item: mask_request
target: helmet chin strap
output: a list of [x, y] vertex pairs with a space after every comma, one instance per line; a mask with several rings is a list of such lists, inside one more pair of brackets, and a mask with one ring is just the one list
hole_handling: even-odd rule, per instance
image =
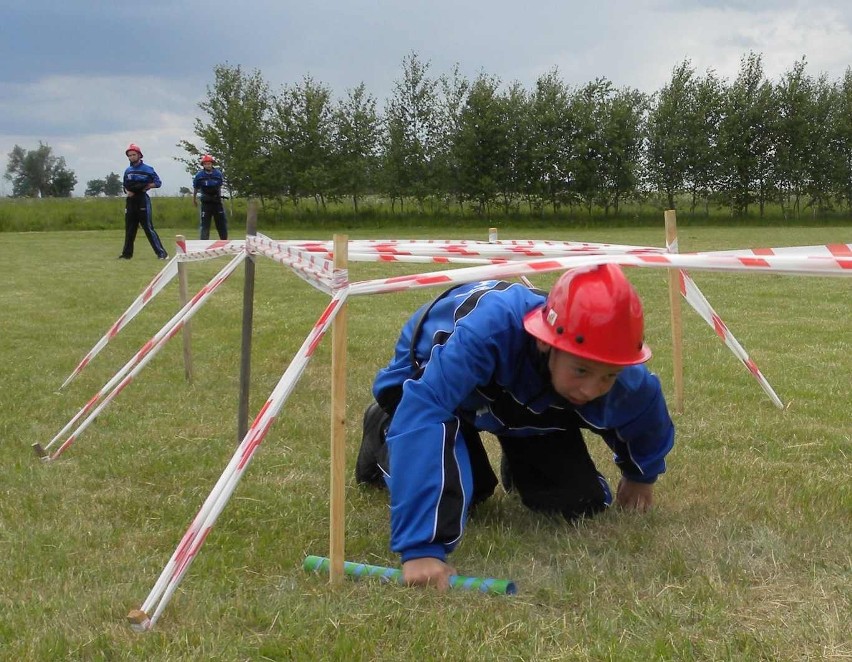
[[[531, 398], [527, 404], [534, 402], [549, 392], [561, 400], [564, 399], [553, 389], [551, 374], [549, 367], [549, 360], [551, 353], [555, 348], [545, 343], [541, 343], [531, 335], [530, 337], [534, 344], [532, 362], [543, 383], [542, 389]], [[545, 349], [540, 348], [542, 344], [545, 345]]]

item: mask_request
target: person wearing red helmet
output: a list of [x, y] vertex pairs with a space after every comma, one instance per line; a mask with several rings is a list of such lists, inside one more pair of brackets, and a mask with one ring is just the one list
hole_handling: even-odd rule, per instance
[[135, 240], [138, 228], [141, 225], [152, 248], [159, 259], [167, 259], [168, 255], [153, 225], [151, 201], [147, 191], [161, 186], [161, 181], [154, 168], [142, 162], [142, 151], [136, 143], [130, 143], [125, 152], [129, 162], [123, 177], [123, 187], [126, 196], [125, 213], [125, 239], [122, 252], [117, 258], [128, 260], [133, 258]]
[[216, 229], [220, 240], [227, 240], [228, 236], [226, 212], [222, 200], [222, 188], [224, 181], [222, 171], [214, 167], [214, 158], [210, 155], [205, 153], [201, 158], [202, 169], [197, 172], [193, 179], [193, 205], [197, 207], [199, 192], [201, 199], [201, 207], [199, 231], [201, 240], [209, 240], [211, 220], [215, 220]]
[[432, 584], [444, 589], [455, 570], [446, 560], [461, 539], [469, 510], [492, 495], [498, 483], [479, 434], [485, 431], [497, 436], [502, 452], [500, 475], [505, 491], [517, 493], [525, 507], [539, 512], [560, 514], [570, 520], [604, 511], [613, 501], [608, 483], [595, 467], [580, 430], [585, 428], [599, 435], [612, 450], [621, 476], [615, 500], [620, 507], [644, 512], [653, 505], [653, 484], [665, 470], [665, 457], [674, 444], [674, 431], [659, 381], [644, 365], [652, 353], [644, 341], [644, 317], [640, 297], [617, 265], [602, 265], [571, 270], [560, 276], [548, 294], [517, 283], [489, 281], [460, 285], [447, 291], [415, 313], [403, 327], [391, 362], [378, 372], [372, 388], [375, 401], [365, 411], [362, 443], [354, 469], [357, 483], [389, 487], [391, 506], [391, 548], [401, 556], [404, 582], [413, 585]]

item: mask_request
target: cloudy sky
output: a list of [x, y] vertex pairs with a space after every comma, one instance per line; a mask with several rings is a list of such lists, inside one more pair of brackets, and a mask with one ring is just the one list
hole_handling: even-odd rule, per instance
[[[674, 66], [688, 58], [700, 74], [711, 68], [723, 79], [735, 79], [741, 58], [750, 51], [761, 54], [766, 77], [773, 81], [806, 56], [808, 73], [839, 81], [852, 63], [852, 4], [847, 0], [532, 0], [371, 0], [245, 0], [190, 2], [179, 0], [149, 0], [144, 3], [119, 3], [103, 0], [0, 0], [0, 167], [5, 174], [8, 154], [16, 144], [29, 150], [46, 141], [78, 176], [76, 195], [82, 195], [87, 181], [122, 171], [127, 164], [123, 152], [129, 141], [138, 143], [163, 180], [162, 194], [174, 194], [191, 180], [174, 158], [183, 152], [175, 144], [183, 138], [194, 142], [193, 125], [217, 64], [240, 65], [246, 73], [257, 69], [274, 92], [307, 76], [328, 85], [338, 96], [363, 82], [382, 108], [401, 76], [403, 58], [414, 51], [435, 76], [451, 73], [456, 63], [469, 79], [484, 71], [506, 83], [517, 81], [530, 90], [538, 77], [556, 67], [566, 84], [581, 85], [602, 76], [617, 86], [655, 92], [669, 80]], [[11, 184], [0, 178], [0, 194], [10, 194]]]

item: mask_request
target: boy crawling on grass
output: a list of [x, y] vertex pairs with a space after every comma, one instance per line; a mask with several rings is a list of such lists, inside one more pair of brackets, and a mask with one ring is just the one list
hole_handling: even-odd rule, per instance
[[446, 560], [460, 540], [470, 509], [492, 496], [498, 482], [480, 438], [481, 430], [495, 434], [502, 448], [501, 480], [506, 491], [516, 491], [525, 506], [536, 511], [561, 514], [569, 520], [596, 514], [612, 504], [611, 490], [590, 456], [580, 430], [585, 427], [600, 435], [611, 449], [622, 476], [615, 496], [618, 506], [643, 512], [652, 507], [654, 482], [665, 469], [665, 456], [673, 446], [674, 430], [657, 377], [643, 365], [652, 355], [643, 338], [644, 317], [640, 298], [617, 265], [604, 265], [571, 270], [562, 275], [548, 294], [514, 283], [491, 281], [464, 284], [448, 290], [416, 312], [403, 327], [390, 364], [378, 372], [372, 389], [376, 401], [365, 411], [363, 439], [356, 465], [357, 482], [389, 487], [391, 506], [391, 549], [401, 555], [403, 579], [409, 585], [433, 585], [445, 590], [455, 570]]

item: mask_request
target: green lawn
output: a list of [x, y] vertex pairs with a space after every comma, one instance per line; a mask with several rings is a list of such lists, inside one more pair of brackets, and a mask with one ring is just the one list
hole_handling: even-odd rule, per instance
[[[852, 283], [851, 279], [692, 272], [698, 285], [788, 406], [780, 412], [703, 321], [684, 303], [685, 413], [674, 416], [679, 436], [656, 492], [657, 508], [646, 517], [614, 511], [575, 526], [532, 514], [500, 490], [474, 517], [452, 561], [462, 574], [513, 579], [520, 592], [510, 597], [411, 589], [365, 581], [330, 587], [325, 576], [305, 574], [300, 565], [307, 554], [328, 555], [330, 337], [322, 344], [153, 632], [138, 635], [127, 626], [124, 615], [141, 604], [234, 451], [236, 440], [243, 271], [239, 269], [192, 322], [195, 380], [185, 382], [180, 340], [172, 341], [63, 456], [53, 463], [39, 463], [29, 446], [47, 442], [178, 309], [177, 283], [172, 284], [61, 394], [55, 389], [161, 267], [140, 232], [133, 261], [117, 261], [123, 233], [121, 231], [0, 234], [0, 579], [0, 658], [12, 660], [757, 660], [852, 659]], [[398, 565], [388, 548], [388, 508], [385, 494], [356, 487], [351, 475], [372, 376], [389, 358], [397, 330], [411, 311], [438, 291], [422, 290], [349, 300], [346, 558], [358, 562]], [[258, 260], [250, 415], [253, 419], [329, 299], [272, 261]], [[852, 226], [824, 228], [681, 228], [680, 251], [852, 242]], [[672, 394], [671, 339], [665, 271], [633, 269], [628, 273], [645, 300], [648, 341], [656, 353], [650, 364]], [[500, 227], [500, 239], [529, 238], [662, 245], [662, 218], [659, 228], [572, 231]], [[372, 237], [486, 239], [486, 223], [481, 230], [445, 228], [372, 231]], [[359, 279], [427, 270], [424, 266], [352, 264], [349, 276]], [[226, 263], [221, 259], [189, 266], [191, 295]], [[618, 476], [603, 442], [590, 434], [589, 444], [600, 470], [615, 484]], [[274, 238], [331, 238], [315, 232], [275, 231]], [[158, 228], [170, 253], [175, 231]], [[540, 276], [534, 284], [547, 288], [554, 276]]]

